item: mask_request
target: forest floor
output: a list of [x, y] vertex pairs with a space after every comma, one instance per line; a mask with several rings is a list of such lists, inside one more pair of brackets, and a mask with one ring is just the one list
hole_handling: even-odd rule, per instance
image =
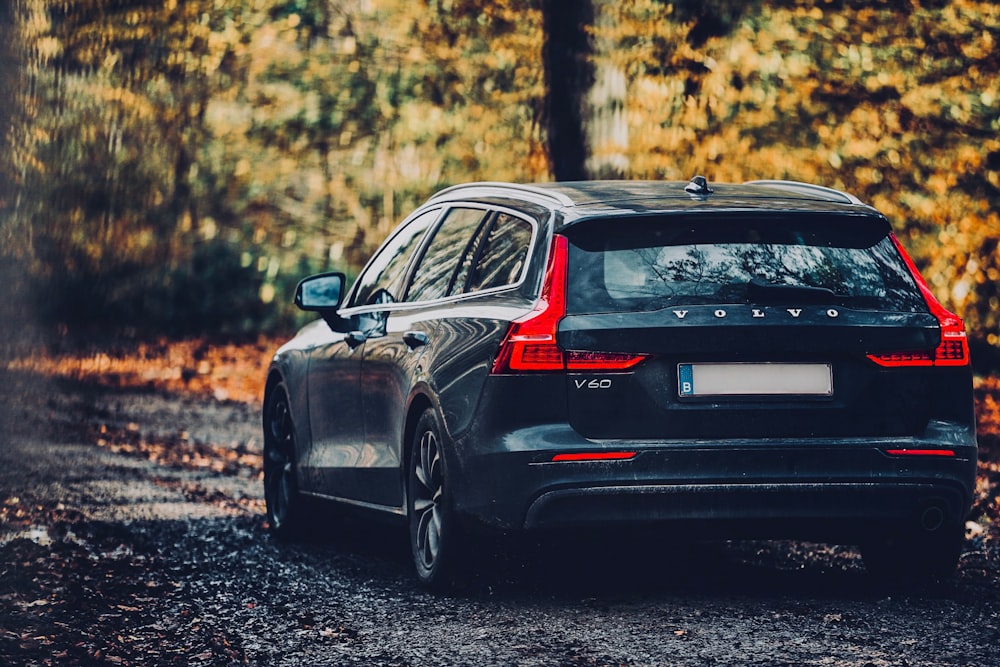
[[793, 542], [713, 542], [679, 546], [630, 534], [527, 544], [458, 594], [434, 597], [414, 584], [404, 535], [393, 526], [365, 526], [350, 520], [323, 516], [314, 539], [294, 545], [277, 542], [266, 532], [260, 478], [259, 404], [265, 367], [277, 344], [264, 339], [247, 345], [209, 345], [196, 341], [141, 346], [125, 351], [31, 355], [0, 362], [0, 624], [0, 664], [9, 665], [733, 665], [1000, 665], [1000, 378], [976, 378], [976, 395], [981, 453], [977, 500], [968, 524], [966, 549], [954, 579], [922, 590], [892, 593], [873, 585], [853, 548]]

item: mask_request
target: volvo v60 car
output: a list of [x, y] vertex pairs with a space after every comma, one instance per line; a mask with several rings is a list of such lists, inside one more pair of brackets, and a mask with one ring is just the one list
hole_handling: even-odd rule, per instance
[[347, 290], [344, 274], [330, 273], [305, 278], [296, 289], [295, 304], [320, 316], [274, 354], [264, 396], [264, 482], [269, 527], [280, 536], [321, 529], [303, 501], [314, 497], [396, 516], [407, 525], [418, 578], [430, 586], [446, 585], [456, 570], [476, 563], [468, 544], [471, 526], [484, 526], [504, 532], [627, 524], [654, 531], [694, 524], [712, 526], [713, 536], [798, 538], [860, 545], [867, 569], [878, 576], [917, 581], [946, 575], [956, 566], [973, 489], [977, 454], [968, 348], [963, 322], [937, 302], [882, 214], [848, 193], [787, 180], [715, 185], [698, 176], [690, 182], [472, 183], [438, 192], [397, 227]]

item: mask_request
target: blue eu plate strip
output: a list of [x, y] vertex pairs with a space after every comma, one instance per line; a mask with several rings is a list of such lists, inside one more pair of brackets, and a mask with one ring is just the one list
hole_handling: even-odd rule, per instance
[[678, 394], [681, 396], [690, 396], [694, 395], [693, 376], [693, 368], [691, 364], [678, 364]]

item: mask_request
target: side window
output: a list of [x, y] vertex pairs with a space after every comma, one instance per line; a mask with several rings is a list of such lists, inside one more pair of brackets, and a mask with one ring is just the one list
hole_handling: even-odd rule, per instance
[[378, 303], [391, 303], [399, 300], [402, 276], [411, 257], [424, 233], [440, 213], [440, 209], [435, 209], [426, 212], [413, 219], [388, 240], [359, 278], [350, 306], [360, 306]]
[[468, 291], [479, 291], [514, 284], [519, 280], [524, 266], [532, 236], [533, 227], [529, 222], [508, 214], [500, 214], [494, 221], [476, 254], [469, 282]]
[[449, 295], [449, 287], [453, 285], [457, 266], [461, 258], [469, 252], [473, 237], [486, 214], [485, 210], [466, 208], [454, 208], [448, 212], [443, 222], [439, 225], [424, 254], [420, 261], [404, 300], [412, 302], [433, 300]]

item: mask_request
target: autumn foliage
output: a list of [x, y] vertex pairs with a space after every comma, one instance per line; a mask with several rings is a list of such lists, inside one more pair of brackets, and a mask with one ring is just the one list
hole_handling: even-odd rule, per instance
[[[379, 0], [13, 0], [1, 33], [3, 82], [12, 92], [3, 142], [0, 251], [27, 266], [13, 275], [44, 323], [119, 332], [243, 334], [288, 329], [295, 321], [288, 297], [293, 284], [306, 273], [337, 268], [352, 274], [404, 213], [440, 186], [471, 180], [546, 180], [554, 177], [553, 133], [564, 130], [552, 116], [552, 42], [545, 28], [559, 23], [560, 3], [541, 0]], [[941, 300], [964, 316], [975, 340], [1000, 348], [1000, 8], [990, 0], [859, 2], [848, 0], [667, 2], [663, 0], [592, 0], [585, 24], [586, 50], [561, 56], [581, 65], [586, 175], [681, 180], [700, 172], [715, 181], [786, 177], [850, 190], [888, 214]]]

